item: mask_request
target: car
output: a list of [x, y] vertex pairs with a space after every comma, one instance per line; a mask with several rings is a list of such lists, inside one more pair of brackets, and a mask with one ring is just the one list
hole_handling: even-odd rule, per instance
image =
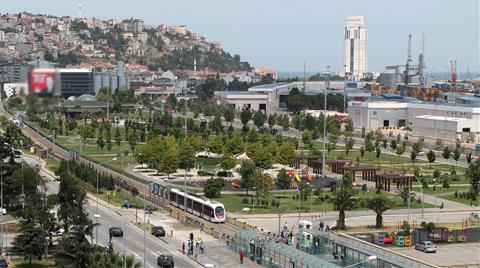
[[162, 267], [163, 268], [174, 268], [174, 261], [172, 256], [170, 255], [161, 255], [157, 258], [157, 262], [158, 266]]
[[109, 229], [109, 235], [112, 237], [123, 237], [123, 230], [119, 227], [112, 227], [110, 228]]
[[429, 241], [421, 241], [415, 245], [415, 249], [421, 251], [425, 252], [426, 253], [435, 253], [437, 249], [437, 248], [435, 244]]
[[166, 233], [164, 228], [161, 226], [153, 226], [151, 230], [151, 234], [157, 237], [164, 237]]
[[199, 119], [200, 119], [201, 122], [206, 122], [206, 117], [204, 115], [200, 115]]
[[152, 214], [154, 209], [152, 205], [148, 204], [149, 205], [146, 205], [145, 209], [145, 213], [148, 214]]
[[3, 256], [0, 256], [0, 268], [8, 268], [8, 263], [6, 259], [5, 260]]
[[122, 208], [127, 208], [128, 209], [132, 207], [132, 205], [129, 200], [125, 200], [123, 203]]

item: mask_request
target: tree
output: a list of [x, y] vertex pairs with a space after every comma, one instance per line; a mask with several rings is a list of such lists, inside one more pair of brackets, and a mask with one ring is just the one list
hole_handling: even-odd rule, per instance
[[243, 188], [246, 188], [247, 194], [248, 195], [249, 188], [253, 187], [254, 183], [253, 181], [255, 172], [256, 172], [257, 167], [256, 166], [252, 160], [244, 160], [241, 164], [239, 172], [241, 176], [241, 184]]
[[469, 195], [471, 199], [475, 201], [479, 198], [480, 182], [480, 158], [477, 158], [476, 161], [472, 162], [466, 172], [466, 176], [469, 180], [471, 186], [470, 187], [470, 191]]
[[209, 178], [205, 183], [204, 187], [204, 191], [205, 197], [210, 198], [216, 198], [220, 197], [220, 195], [221, 191], [224, 186], [224, 180], [221, 178]]
[[472, 155], [472, 151], [467, 152], [469, 153], [465, 153], [465, 157], [468, 164], [470, 165], [473, 159]]
[[213, 131], [218, 135], [219, 132], [223, 132], [223, 126], [221, 117], [219, 115], [215, 115], [213, 120], [209, 123], [209, 125], [212, 131]]
[[170, 174], [175, 172], [179, 166], [179, 147], [175, 140], [174, 136], [169, 136], [165, 139], [163, 151], [162, 149], [163, 154], [160, 160], [159, 167], [159, 171], [167, 174], [167, 178], [169, 179]]
[[352, 175], [349, 171], [343, 175], [342, 184], [339, 190], [335, 191], [332, 201], [335, 210], [339, 211], [339, 217], [337, 223], [337, 229], [345, 229], [345, 211], [354, 208], [356, 203], [354, 198], [355, 192], [352, 187]]
[[410, 191], [409, 192], [409, 187], [403, 187], [399, 189], [399, 197], [403, 200], [403, 204], [406, 205], [407, 205], [408, 200], [409, 196], [411, 201], [415, 199], [416, 198], [416, 194], [414, 192]]
[[286, 115], [283, 115], [281, 123], [282, 127], [283, 130], [286, 131], [289, 129], [290, 125], [290, 121], [288, 115], [284, 114]]
[[270, 193], [273, 188], [274, 182], [272, 178], [269, 174], [261, 172], [262, 171], [257, 170], [254, 176], [254, 184], [257, 189], [256, 196], [257, 194], [257, 201], [261, 198], [264, 200], [268, 200]]
[[415, 165], [415, 161], [417, 156], [417, 153], [413, 150], [412, 150], [410, 155], [411, 161], [412, 159], [412, 164]]
[[268, 121], [267, 119], [269, 127], [271, 130], [275, 124], [276, 120], [276, 116], [277, 118], [276, 114], [270, 114], [268, 117]]
[[261, 147], [253, 156], [253, 160], [255, 164], [257, 167], [265, 170], [271, 168], [274, 159], [272, 158], [275, 156], [270, 153], [265, 147]]
[[121, 136], [119, 128], [116, 128], [115, 135], [115, 142], [118, 147], [120, 146], [121, 142]]
[[366, 152], [373, 152], [375, 149], [375, 145], [372, 139], [372, 136], [370, 132], [365, 138], [364, 145]]
[[436, 156], [434, 152], [432, 152], [434, 151], [430, 149], [428, 153], [427, 154], [427, 158], [430, 164], [430, 169], [431, 167], [433, 162], [435, 162], [436, 158]]
[[450, 158], [451, 154], [451, 152], [450, 147], [446, 146], [443, 148], [442, 155], [445, 160], [445, 162]]
[[397, 144], [396, 140], [392, 139], [390, 143], [390, 146], [392, 150], [396, 150], [397, 146]]
[[291, 181], [287, 174], [287, 172], [285, 168], [282, 168], [279, 172], [277, 176], [277, 186], [281, 189], [290, 189], [290, 185]]
[[264, 125], [266, 120], [266, 116], [264, 112], [261, 110], [259, 110], [254, 113], [253, 118], [254, 123], [258, 130]]
[[365, 153], [365, 149], [364, 146], [362, 146], [359, 151], [360, 151], [360, 154], [363, 159]]
[[49, 207], [45, 205], [46, 201], [42, 198], [47, 198], [38, 193], [34, 193], [27, 197], [25, 208], [20, 213], [22, 218], [20, 221], [20, 235], [16, 236], [12, 244], [12, 252], [17, 255], [29, 260], [30, 266], [33, 258], [37, 259], [41, 259], [48, 245], [47, 234], [47, 229], [49, 225], [53, 225], [54, 221], [53, 217], [49, 213]]
[[418, 140], [412, 144], [412, 150], [418, 155], [422, 149], [423, 147], [423, 143], [421, 139]]
[[195, 152], [193, 148], [188, 141], [184, 141], [180, 144], [179, 159], [179, 168], [184, 169], [186, 173], [187, 171], [195, 166]]
[[296, 156], [295, 151], [295, 147], [292, 142], [284, 142], [279, 148], [277, 152], [276, 158], [278, 163], [284, 165], [290, 165], [294, 160]]
[[235, 119], [235, 115], [236, 113], [235, 108], [230, 105], [227, 105], [224, 110], [224, 117], [225, 121], [231, 125], [234, 119]]
[[220, 163], [221, 168], [226, 171], [230, 170], [234, 168], [236, 163], [234, 157], [233, 159], [233, 155], [229, 153], [224, 153], [222, 157]]
[[221, 154], [223, 151], [223, 140], [221, 136], [216, 136], [211, 140], [209, 141], [208, 146], [208, 150], [213, 153], [217, 154]]
[[303, 132], [302, 137], [302, 141], [306, 146], [307, 144], [310, 149], [311, 149], [313, 145], [313, 140], [312, 133], [309, 131], [304, 131], [306, 132]]
[[380, 146], [377, 146], [376, 149], [376, 156], [378, 162], [380, 155], [381, 157], [381, 151]]
[[405, 153], [406, 147], [403, 145], [399, 146], [396, 147], [396, 151], [395, 153], [400, 156], [403, 155], [404, 151]]
[[250, 109], [246, 108], [245, 109], [244, 108], [240, 114], [240, 118], [243, 125], [243, 129], [246, 129], [247, 127], [247, 125], [250, 120], [252, 116]]
[[242, 153], [245, 151], [245, 144], [242, 137], [240, 135], [236, 134], [236, 135], [229, 139], [225, 145], [224, 149], [224, 153], [229, 153], [235, 155]]
[[453, 152], [452, 156], [455, 161], [456, 161], [456, 165], [457, 165], [459, 158], [460, 160], [461, 152], [460, 150], [457, 146]]
[[354, 146], [354, 142], [353, 138], [349, 137], [351, 138], [345, 138], [345, 149], [346, 155], [348, 155], [350, 151], [353, 147]]
[[366, 200], [366, 204], [367, 208], [373, 210], [376, 214], [376, 223], [375, 227], [378, 228], [382, 228], [383, 226], [383, 213], [389, 209], [391, 209], [393, 204], [391, 200], [383, 194], [381, 193], [376, 193], [373, 197], [369, 198]]

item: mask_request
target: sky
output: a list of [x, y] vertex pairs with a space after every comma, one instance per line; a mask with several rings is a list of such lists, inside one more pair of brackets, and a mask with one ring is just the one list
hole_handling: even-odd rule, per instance
[[[333, 71], [339, 71], [343, 65], [343, 29], [347, 15], [363, 15], [368, 29], [368, 69], [372, 71], [383, 71], [386, 65], [405, 64], [407, 55], [408, 34], [413, 34], [412, 53], [414, 61], [418, 61], [418, 54], [422, 49], [422, 35], [426, 34], [425, 51], [428, 72], [444, 72], [452, 59], [458, 59], [458, 71], [480, 72], [480, 66], [480, 7], [479, 0], [280, 0], [83, 0], [83, 16], [105, 19], [142, 18], [147, 25], [156, 25], [164, 23], [170, 25], [186, 25], [190, 31], [201, 34], [211, 41], [220, 41], [225, 50], [233, 54], [238, 54], [256, 67], [270, 67], [280, 71], [303, 71], [303, 65], [306, 60], [308, 71], [325, 71], [326, 66], [331, 66]], [[78, 0], [1, 0], [0, 13], [16, 13], [24, 11], [56, 15], [68, 15], [76, 17], [78, 13]]]

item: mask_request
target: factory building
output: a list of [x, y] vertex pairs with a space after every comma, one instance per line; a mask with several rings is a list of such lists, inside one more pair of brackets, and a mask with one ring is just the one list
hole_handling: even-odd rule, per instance
[[398, 95], [390, 94], [383, 94], [385, 95], [373, 97], [368, 101], [364, 102], [354, 101], [350, 102], [349, 107], [349, 116], [353, 119], [354, 127], [359, 129], [364, 128], [367, 130], [386, 129], [401, 129], [406, 128], [411, 129], [414, 135], [432, 138], [438, 138], [452, 140], [459, 139], [463, 141], [471, 141], [480, 142], [480, 105], [471, 105], [422, 102], [410, 97], [402, 97]]

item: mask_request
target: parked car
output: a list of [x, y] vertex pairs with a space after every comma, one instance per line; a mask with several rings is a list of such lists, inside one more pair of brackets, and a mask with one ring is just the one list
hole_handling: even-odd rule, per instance
[[152, 205], [148, 204], [149, 205], [146, 205], [145, 209], [145, 213], [148, 214], [152, 214], [154, 209]]
[[206, 117], [204, 115], [200, 115], [199, 119], [200, 119], [201, 122], [206, 122]]
[[0, 268], [8, 268], [8, 263], [4, 258], [3, 256], [0, 256]]
[[109, 229], [109, 233], [110, 237], [123, 237], [123, 230], [119, 227], [112, 227], [110, 228]]
[[160, 255], [157, 260], [158, 267], [159, 266], [163, 268], [174, 268], [174, 261], [172, 256], [168, 255]]
[[151, 234], [157, 237], [164, 237], [166, 233], [164, 228], [161, 226], [153, 226], [151, 230]]
[[421, 241], [415, 245], [415, 249], [418, 250], [422, 251], [426, 253], [435, 253], [437, 248], [435, 244], [429, 241]]
[[125, 200], [122, 206], [122, 208], [127, 208], [128, 209], [132, 207], [132, 204], [129, 202], [131, 201]]

